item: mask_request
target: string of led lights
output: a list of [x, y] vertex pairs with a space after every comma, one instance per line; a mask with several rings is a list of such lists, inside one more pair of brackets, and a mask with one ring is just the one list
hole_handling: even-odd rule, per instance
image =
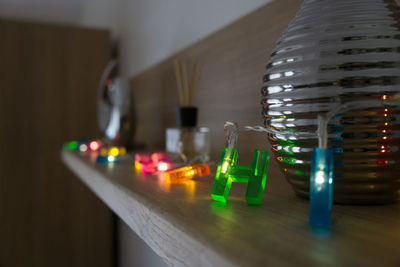
[[293, 130], [279, 130], [272, 128], [267, 128], [263, 126], [240, 126], [236, 123], [228, 121], [224, 124], [224, 128], [227, 132], [227, 139], [228, 147], [231, 148], [236, 146], [237, 140], [240, 133], [249, 131], [262, 132], [270, 134], [274, 134], [278, 137], [284, 137], [288, 139], [299, 138], [318, 138], [318, 147], [323, 148], [327, 148], [328, 137], [332, 137], [340, 134], [328, 134], [327, 127], [329, 122], [336, 114], [354, 110], [369, 108], [377, 108], [400, 107], [400, 101], [396, 100], [363, 100], [361, 101], [352, 101], [345, 103], [339, 104], [327, 112], [318, 114], [318, 129], [314, 132], [300, 132]]
[[223, 149], [218, 167], [214, 184], [211, 195], [214, 200], [219, 201], [226, 202], [229, 194], [230, 186], [232, 182], [247, 182], [246, 201], [250, 204], [260, 205], [262, 200], [262, 195], [264, 191], [269, 159], [268, 150], [261, 151], [257, 149], [254, 151], [253, 162], [253, 166], [236, 166], [237, 155], [238, 156], [235, 148], [238, 137], [241, 132], [252, 131], [270, 134], [274, 134], [278, 138], [293, 140], [300, 139], [308, 139], [313, 138], [318, 139], [318, 146], [313, 149], [309, 183], [310, 189], [310, 213], [309, 222], [312, 227], [318, 227], [329, 228], [331, 224], [331, 212], [333, 200], [334, 168], [334, 156], [333, 149], [328, 147], [328, 137], [333, 136], [340, 136], [340, 133], [334, 134], [328, 134], [328, 124], [333, 117], [339, 119], [344, 112], [355, 110], [377, 108], [384, 108], [384, 116], [388, 116], [389, 107], [400, 107], [400, 101], [384, 99], [379, 100], [354, 101], [343, 103], [339, 103], [326, 112], [319, 112], [317, 120], [317, 130], [314, 132], [300, 132], [293, 130], [279, 130], [272, 127], [268, 128], [261, 126], [240, 126], [233, 122], [225, 122], [224, 129], [227, 133], [227, 147]]

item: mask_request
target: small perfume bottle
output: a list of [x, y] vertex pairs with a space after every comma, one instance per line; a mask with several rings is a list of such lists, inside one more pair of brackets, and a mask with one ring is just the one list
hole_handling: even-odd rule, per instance
[[178, 107], [177, 114], [178, 128], [168, 128], [166, 131], [166, 151], [171, 154], [175, 161], [179, 161], [184, 162], [194, 160], [201, 162], [205, 162], [209, 161], [210, 147], [210, 130], [206, 127], [197, 127], [197, 107]]

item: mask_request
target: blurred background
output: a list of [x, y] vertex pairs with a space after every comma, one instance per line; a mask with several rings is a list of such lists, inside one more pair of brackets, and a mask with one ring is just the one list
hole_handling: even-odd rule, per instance
[[127, 78], [132, 78], [157, 63], [267, 3], [270, 0], [222, 0], [218, 1], [204, 0], [0, 0], [0, 152], [0, 266], [165, 266], [164, 262], [153, 252], [90, 191], [69, 171], [61, 164], [59, 152], [64, 141], [77, 139], [82, 136], [95, 137], [100, 135], [97, 124], [96, 107], [97, 89], [101, 75], [115, 48], [119, 51], [120, 73]]

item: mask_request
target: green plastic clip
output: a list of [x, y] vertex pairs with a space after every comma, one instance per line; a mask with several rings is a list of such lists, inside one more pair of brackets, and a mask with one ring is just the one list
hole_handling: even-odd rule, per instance
[[269, 161], [269, 150], [261, 150], [257, 149], [254, 151], [252, 165], [250, 166], [236, 166], [238, 154], [236, 148], [223, 148], [220, 160], [218, 165], [215, 180], [211, 194], [212, 198], [217, 201], [226, 203], [228, 198], [232, 182], [238, 182], [247, 183], [246, 200], [249, 205], [259, 205], [262, 203], [262, 199], [265, 187]]

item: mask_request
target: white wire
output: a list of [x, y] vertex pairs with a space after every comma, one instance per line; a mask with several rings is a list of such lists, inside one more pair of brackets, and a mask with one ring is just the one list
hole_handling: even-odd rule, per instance
[[263, 126], [245, 126], [239, 127], [237, 123], [227, 121], [224, 126], [227, 131], [228, 143], [228, 147], [232, 147], [236, 146], [238, 136], [241, 132], [248, 131], [263, 132], [271, 134], [279, 135], [283, 137], [291, 137], [295, 136], [301, 138], [318, 138], [318, 144], [320, 148], [326, 148], [327, 146], [329, 136], [327, 131], [327, 127], [330, 120], [338, 113], [343, 113], [347, 111], [354, 110], [369, 108], [386, 107], [394, 106], [396, 107], [400, 107], [400, 101], [392, 100], [365, 100], [361, 101], [353, 101], [342, 104], [337, 105], [329, 111], [325, 113], [318, 114], [318, 128], [316, 132], [297, 132], [293, 130], [284, 130], [282, 131], [271, 128], [266, 128]]

